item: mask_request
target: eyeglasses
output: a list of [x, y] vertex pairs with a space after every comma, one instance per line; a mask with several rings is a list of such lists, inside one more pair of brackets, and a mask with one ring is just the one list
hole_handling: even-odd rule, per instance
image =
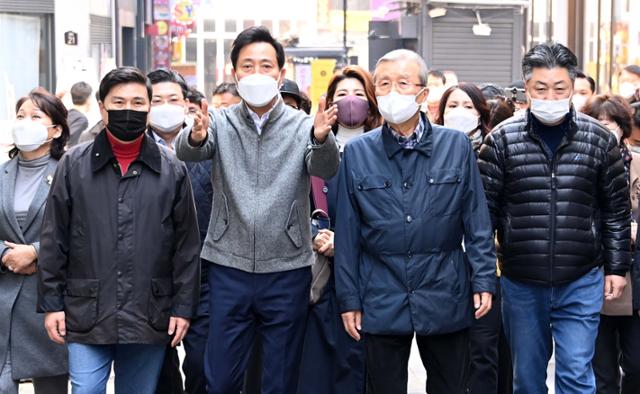
[[393, 81], [387, 80], [382, 80], [375, 83], [375, 87], [378, 92], [382, 94], [388, 94], [392, 89], [393, 85], [395, 85], [399, 93], [410, 93], [414, 86], [424, 87], [424, 84], [413, 83], [406, 80]]

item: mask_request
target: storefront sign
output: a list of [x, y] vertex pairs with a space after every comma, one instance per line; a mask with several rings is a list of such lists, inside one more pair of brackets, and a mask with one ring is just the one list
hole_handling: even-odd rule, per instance
[[65, 40], [65, 44], [74, 46], [78, 45], [78, 34], [72, 31], [68, 31], [64, 33]]

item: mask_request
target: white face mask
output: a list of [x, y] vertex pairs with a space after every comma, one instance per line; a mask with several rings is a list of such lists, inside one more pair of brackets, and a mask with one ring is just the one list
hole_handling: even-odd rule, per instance
[[48, 142], [48, 128], [55, 126], [46, 126], [38, 122], [26, 119], [16, 121], [12, 129], [12, 135], [15, 146], [22, 152], [30, 152], [36, 150], [45, 143]]
[[566, 115], [570, 110], [570, 98], [558, 100], [543, 100], [530, 98], [531, 106], [530, 111], [542, 124], [551, 125], [558, 124]]
[[279, 93], [278, 85], [278, 81], [271, 77], [260, 73], [255, 73], [242, 78], [237, 83], [238, 87], [238, 91], [243, 100], [253, 107], [263, 107], [270, 103]]
[[462, 131], [460, 132], [468, 133], [477, 129], [479, 124], [479, 115], [475, 115], [469, 110], [465, 108], [461, 107], [457, 107], [450, 110], [444, 114], [444, 126], [452, 129]]
[[427, 97], [427, 103], [433, 104], [439, 102], [441, 99], [446, 89], [443, 85], [442, 87], [437, 87], [429, 88], [429, 93]]
[[585, 96], [581, 95], [574, 95], [572, 99], [572, 102], [574, 107], [576, 111], [582, 111], [583, 108], [588, 100], [589, 99]]
[[625, 98], [631, 98], [635, 93], [637, 89], [637, 88], [634, 83], [629, 82], [625, 82], [619, 85], [619, 94]]
[[171, 104], [163, 104], [161, 105], [152, 106], [149, 113], [150, 124], [154, 130], [165, 134], [174, 132], [185, 122], [185, 110], [183, 106]]
[[612, 123], [608, 125], [608, 129], [611, 133], [615, 135], [618, 143], [620, 143], [620, 141], [622, 137], [622, 131], [619, 126], [615, 123]]
[[404, 95], [392, 90], [392, 92], [384, 96], [377, 96], [379, 110], [384, 119], [388, 122], [394, 124], [401, 124], [413, 117], [418, 111], [420, 106], [416, 101], [416, 95]]

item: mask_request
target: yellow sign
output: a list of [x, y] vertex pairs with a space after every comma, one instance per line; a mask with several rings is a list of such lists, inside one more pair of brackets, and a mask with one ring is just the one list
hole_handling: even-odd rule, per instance
[[[347, 31], [350, 32], [367, 33], [369, 30], [369, 22], [372, 18], [372, 13], [369, 11], [360, 11], [356, 10], [352, 11], [347, 10]], [[342, 32], [344, 24], [344, 16], [342, 10], [332, 10], [329, 12], [330, 24], [330, 30], [336, 32]]]
[[336, 59], [318, 59], [311, 62], [311, 75], [310, 98], [313, 104], [314, 112], [316, 108], [321, 96], [325, 94], [329, 83], [334, 74], [333, 72], [336, 65]]

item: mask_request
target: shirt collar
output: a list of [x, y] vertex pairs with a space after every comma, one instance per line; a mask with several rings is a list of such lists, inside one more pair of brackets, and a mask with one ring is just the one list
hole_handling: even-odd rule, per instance
[[283, 113], [285, 109], [285, 105], [279, 94], [275, 103], [270, 110], [261, 117], [260, 117], [243, 102], [242, 104], [243, 110], [247, 119], [251, 119], [254, 123], [256, 132], [260, 135], [264, 127], [269, 121], [273, 121], [279, 117]]
[[159, 144], [168, 148], [174, 149], [175, 147], [175, 142], [177, 138], [172, 142], [172, 146], [170, 148], [169, 145], [167, 143], [159, 134], [152, 130], [150, 134], [151, 134], [155, 142]]
[[396, 140], [404, 149], [413, 149], [421, 139], [424, 131], [424, 125], [423, 116], [421, 115], [417, 126], [413, 133], [409, 136], [403, 136], [397, 132], [387, 124], [389, 129]]
[[260, 135], [264, 126], [269, 119], [270, 115], [275, 110], [276, 105], [272, 106], [266, 113], [260, 116], [250, 108], [244, 103], [246, 109], [254, 123], [257, 133]]
[[[416, 142], [412, 148], [407, 148], [401, 144], [394, 134], [400, 135], [389, 127], [388, 123], [385, 122], [382, 128], [382, 137], [384, 148], [387, 154], [387, 157], [390, 159], [397, 153], [403, 150], [414, 150], [427, 156], [431, 156], [432, 150], [432, 127], [425, 115], [421, 112], [419, 125], [413, 135], [415, 135]], [[420, 131], [420, 137], [417, 136], [417, 131]]]

